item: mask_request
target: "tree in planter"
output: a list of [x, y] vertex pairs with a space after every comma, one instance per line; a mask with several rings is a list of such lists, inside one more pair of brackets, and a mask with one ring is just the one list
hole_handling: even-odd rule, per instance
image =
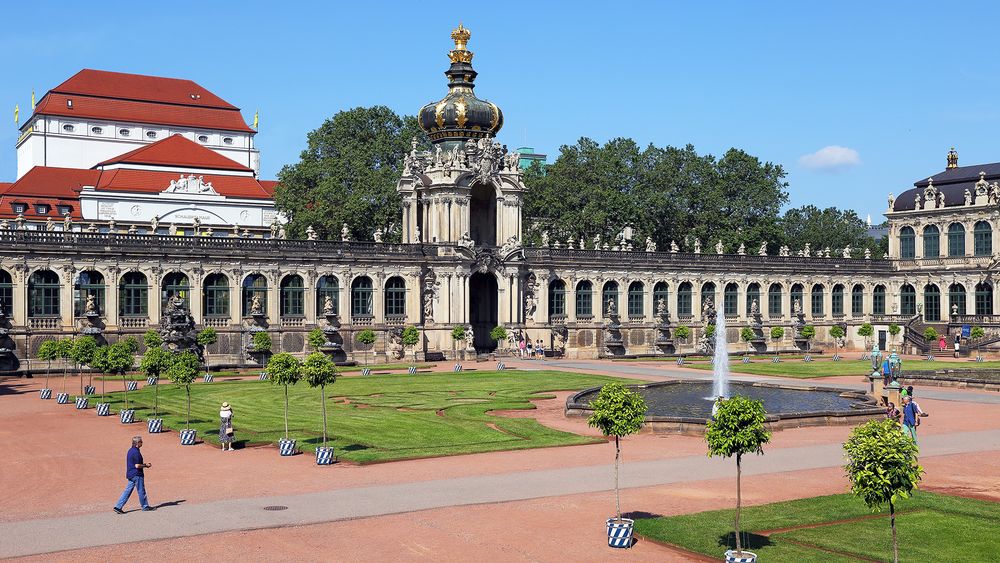
[[929, 344], [934, 344], [932, 343], [938, 340], [938, 334], [936, 330], [932, 327], [927, 327], [924, 332], [923, 336], [925, 341]]
[[811, 349], [811, 340], [815, 337], [816, 333], [815, 326], [811, 325], [806, 325], [801, 328], [800, 336], [806, 340], [806, 346], [807, 350]]
[[676, 328], [674, 332], [674, 337], [682, 341], [686, 341], [690, 334], [690, 328], [686, 326], [682, 325]]
[[888, 331], [891, 337], [890, 343], [894, 342], [896, 336], [900, 334], [901, 330], [900, 325], [893, 323], [888, 326]]
[[94, 352], [89, 365], [100, 373], [100, 377], [102, 385], [101, 394], [101, 403], [106, 403], [106, 374], [109, 370], [108, 356], [109, 346], [99, 346]]
[[501, 347], [503, 342], [507, 340], [508, 334], [507, 330], [501, 326], [496, 326], [491, 330], [490, 334], [490, 338], [497, 343], [498, 351], [503, 351]]
[[256, 353], [266, 353], [271, 351], [272, 347], [272, 340], [269, 334], [263, 331], [259, 331], [254, 333], [251, 340], [251, 350]]
[[376, 335], [374, 331], [370, 329], [365, 329], [357, 333], [356, 340], [358, 343], [363, 345], [365, 362], [365, 366], [368, 367], [368, 352], [376, 341]]
[[288, 429], [288, 386], [296, 384], [302, 376], [302, 366], [298, 359], [286, 352], [282, 352], [271, 357], [266, 368], [273, 385], [282, 385], [284, 388], [284, 415], [285, 439], [289, 440]]
[[615, 436], [615, 487], [616, 515], [619, 522], [622, 520], [619, 485], [620, 441], [622, 437], [636, 433], [641, 429], [647, 408], [644, 399], [640, 393], [629, 389], [622, 384], [617, 382], [604, 385], [601, 389], [598, 396], [591, 404], [593, 412], [588, 419], [588, 425], [599, 429], [604, 436]]
[[[83, 395], [83, 375], [82, 368], [84, 365], [91, 366], [98, 347], [96, 339], [91, 336], [83, 336], [74, 340], [70, 352], [70, 356], [76, 365], [80, 376], [81, 395]], [[92, 374], [90, 377], [92, 384]]]
[[129, 336], [119, 341], [126, 345], [128, 349], [132, 354], [136, 354], [139, 349], [139, 344], [137, 340], [134, 336]]
[[779, 340], [783, 338], [785, 333], [784, 327], [776, 326], [771, 328], [770, 335], [773, 340]]
[[416, 346], [420, 340], [420, 336], [419, 331], [416, 327], [411, 325], [404, 328], [402, 332], [401, 339], [403, 346], [412, 350], [413, 364], [414, 366], [416, 363]]
[[66, 392], [68, 366], [73, 357], [72, 355], [74, 342], [71, 338], [63, 338], [65, 339], [58, 340], [56, 349], [59, 358], [63, 360], [63, 378], [62, 393]]
[[[210, 372], [209, 357], [208, 347], [218, 342], [218, 336], [214, 327], [206, 327], [197, 333], [196, 340], [197, 344], [201, 346], [205, 363], [206, 373]], [[265, 333], [256, 333], [259, 334], [267, 334]], [[267, 349], [271, 349], [269, 345]]]
[[895, 522], [895, 505], [901, 499], [907, 499], [920, 480], [923, 470], [917, 463], [918, 448], [916, 443], [900, 430], [896, 422], [890, 419], [870, 421], [854, 429], [844, 446], [848, 461], [845, 470], [851, 484], [852, 493], [861, 499], [875, 512], [885, 503], [889, 506], [894, 562], [898, 563], [898, 543]]
[[[172, 363], [173, 357], [171, 353], [157, 346], [152, 346], [147, 348], [140, 361], [139, 369], [148, 377], [153, 377], [158, 379], [162, 373], [166, 371]], [[158, 413], [158, 391], [159, 385], [154, 385], [154, 402], [153, 417], [156, 417]]]
[[174, 355], [165, 375], [171, 381], [176, 384], [184, 387], [186, 393], [187, 405], [185, 429], [190, 429], [191, 396], [190, 389], [193, 382], [197, 379], [201, 365], [197, 356], [188, 350], [178, 355]]
[[970, 338], [976, 342], [977, 346], [977, 356], [981, 354], [980, 340], [985, 336], [985, 330], [980, 326], [976, 326], [971, 329], [970, 334]]
[[456, 344], [459, 342], [464, 342], [466, 337], [466, 329], [464, 325], [456, 325], [451, 331], [451, 335], [453, 347], [453, 356], [457, 357]]
[[748, 351], [752, 350], [751, 346], [751, 342], [755, 337], [756, 335], [752, 328], [748, 327], [743, 327], [740, 333], [741, 339], [746, 343]]
[[705, 337], [709, 339], [713, 339], [715, 335], [716, 326], [713, 324], [707, 324], [704, 333], [705, 333]]
[[732, 457], [736, 455], [737, 475], [737, 501], [735, 515], [735, 537], [737, 557], [741, 556], [742, 550], [740, 534], [741, 486], [741, 459], [744, 454], [755, 453], [759, 455], [763, 454], [762, 446], [770, 441], [771, 434], [764, 426], [766, 415], [762, 402], [741, 396], [735, 396], [720, 401], [714, 419], [709, 421], [706, 428], [706, 439], [710, 456]]
[[839, 353], [839, 346], [842, 338], [846, 337], [846, 331], [842, 326], [838, 325], [834, 325], [830, 330], [830, 336], [834, 339], [835, 349], [835, 353]]
[[[103, 371], [113, 374], [120, 374], [123, 381], [125, 410], [129, 409], [127, 377], [127, 373], [134, 365], [134, 353], [131, 343], [126, 339], [111, 345], [104, 348], [103, 361]], [[104, 391], [103, 378], [102, 380], [102, 401]]]
[[861, 335], [864, 339], [865, 344], [865, 348], [867, 351], [870, 347], [871, 338], [874, 334], [874, 329], [871, 323], [866, 322], [859, 327], [857, 333], [860, 337]]
[[302, 376], [310, 386], [314, 388], [319, 387], [321, 394], [321, 400], [323, 419], [323, 447], [327, 447], [327, 416], [326, 405], [325, 386], [334, 383], [338, 374], [337, 368], [333, 361], [325, 354], [318, 352], [314, 352], [308, 356], [303, 363], [301, 369]]
[[44, 341], [39, 347], [37, 354], [39, 359], [47, 362], [47, 366], [45, 380], [45, 388], [49, 390], [49, 373], [51, 370], [52, 361], [59, 358], [59, 341], [53, 339]]
[[321, 328], [314, 328], [307, 334], [307, 343], [317, 352], [326, 342], [326, 337]]
[[143, 342], [147, 349], [150, 348], [160, 347], [163, 342], [162, 338], [158, 332], [152, 329], [150, 329], [143, 334]]

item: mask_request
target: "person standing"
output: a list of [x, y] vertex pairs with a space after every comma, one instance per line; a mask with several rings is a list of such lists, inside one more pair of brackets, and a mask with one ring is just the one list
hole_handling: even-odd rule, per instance
[[904, 406], [903, 413], [903, 427], [904, 433], [910, 437], [916, 445], [917, 441], [916, 430], [918, 413], [915, 405], [910, 396], [903, 396], [903, 402]]
[[939, 340], [939, 352], [942, 353], [945, 351], [946, 347], [946, 341], [943, 335], [942, 335]]
[[139, 501], [142, 511], [152, 511], [156, 509], [149, 505], [144, 484], [144, 469], [152, 467], [150, 463], [145, 463], [140, 450], [143, 443], [141, 436], [133, 436], [132, 441], [132, 446], [128, 451], [126, 457], [126, 474], [127, 484], [117, 503], [114, 507], [114, 511], [119, 514], [124, 514], [123, 507], [131, 496], [133, 489], [137, 489]]
[[234, 429], [232, 424], [233, 412], [228, 402], [223, 402], [220, 409], [220, 421], [219, 440], [222, 447], [222, 451], [232, 451], [232, 444], [234, 437]]
[[545, 359], [545, 348], [543, 343], [541, 339], [538, 339], [536, 344], [536, 348], [540, 357], [540, 359], [544, 361]]

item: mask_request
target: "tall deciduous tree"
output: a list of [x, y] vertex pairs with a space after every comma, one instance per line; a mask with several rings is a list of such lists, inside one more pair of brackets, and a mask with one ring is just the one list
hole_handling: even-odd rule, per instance
[[400, 239], [399, 197], [394, 188], [402, 173], [403, 158], [411, 149], [411, 139], [417, 137], [422, 148], [426, 147], [425, 137], [414, 116], [401, 117], [385, 106], [355, 108], [339, 112], [308, 135], [306, 149], [302, 152], [298, 163], [286, 166], [278, 173], [279, 185], [275, 193], [275, 205], [289, 219], [288, 234], [294, 237], [304, 237], [306, 228], [312, 225], [321, 238], [339, 239], [342, 225], [346, 223], [354, 240], [371, 240], [374, 229], [379, 228], [386, 232], [384, 240], [397, 243]]
[[814, 250], [825, 248], [840, 249], [850, 246], [855, 252], [855, 257], [862, 257], [864, 248], [870, 248], [877, 257], [881, 257], [882, 247], [879, 242], [868, 236], [865, 222], [852, 210], [844, 210], [833, 207], [821, 209], [812, 204], [787, 210], [780, 221], [784, 244], [795, 250], [802, 249], [807, 242]]

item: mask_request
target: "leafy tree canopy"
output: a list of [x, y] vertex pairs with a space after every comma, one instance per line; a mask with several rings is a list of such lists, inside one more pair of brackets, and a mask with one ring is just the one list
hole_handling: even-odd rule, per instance
[[337, 368], [333, 361], [327, 355], [320, 352], [315, 352], [307, 356], [302, 365], [302, 375], [306, 382], [312, 387], [320, 387], [334, 383], [338, 374]]
[[918, 446], [902, 432], [896, 422], [890, 419], [869, 422], [856, 428], [844, 445], [848, 460], [845, 470], [850, 481], [852, 492], [874, 511], [891, 501], [907, 497], [920, 481], [923, 470], [917, 463]]
[[207, 327], [197, 332], [196, 340], [200, 346], [206, 346], [214, 344], [218, 341], [217, 331], [212, 327]]
[[633, 434], [640, 430], [644, 420], [647, 407], [642, 395], [636, 391], [631, 390], [622, 384], [615, 382], [604, 385], [597, 397], [591, 404], [593, 412], [588, 419], [588, 425], [599, 429], [606, 436], [614, 436], [621, 437]]
[[157, 377], [167, 369], [171, 365], [173, 358], [171, 353], [159, 347], [148, 347], [140, 360], [139, 369], [148, 376]]
[[779, 339], [783, 338], [784, 334], [784, 328], [779, 326], [771, 327], [770, 334], [773, 339]]
[[[105, 363], [103, 371], [109, 373], [124, 374], [134, 366], [134, 353], [131, 343], [126, 339], [105, 347], [106, 353]], [[131, 342], [136, 342], [133, 338]]]
[[160, 335], [156, 330], [151, 329], [146, 331], [143, 335], [143, 341], [147, 348], [158, 347], [162, 345], [162, 339]]
[[272, 340], [269, 334], [266, 332], [260, 331], [262, 332], [255, 332], [252, 337], [251, 342], [252, 350], [255, 352], [269, 352], [272, 347]]
[[765, 427], [766, 412], [761, 401], [741, 396], [735, 396], [719, 402], [715, 418], [707, 423], [706, 438], [710, 456], [730, 457], [734, 455], [739, 456], [750, 453], [763, 454], [762, 446], [770, 441], [771, 434]]
[[266, 370], [270, 377], [272, 384], [279, 385], [293, 385], [297, 383], [302, 376], [301, 365], [299, 360], [287, 352], [283, 352], [273, 355], [268, 362]]
[[326, 343], [326, 338], [324, 332], [319, 328], [315, 328], [310, 331], [307, 336], [307, 341], [311, 347], [315, 350], [317, 350]]
[[453, 340], [460, 341], [465, 339], [466, 335], [466, 329], [464, 325], [456, 325], [451, 331], [451, 336]]
[[402, 332], [402, 344], [407, 347], [411, 347], [415, 346], [419, 343], [420, 337], [418, 329], [414, 326], [406, 326]]
[[425, 137], [414, 116], [401, 117], [386, 106], [361, 107], [339, 112], [307, 136], [307, 149], [302, 152], [298, 163], [284, 166], [278, 175], [279, 185], [275, 193], [275, 205], [289, 220], [287, 230], [290, 237], [305, 238], [306, 227], [312, 225], [321, 238], [340, 240], [341, 226], [346, 223], [354, 240], [372, 240], [374, 229], [379, 228], [386, 232], [383, 241], [399, 242], [401, 234], [399, 213], [400, 201], [395, 189], [397, 181], [401, 177], [404, 156], [411, 150], [411, 139], [417, 136], [422, 148], [427, 148]]
[[200, 362], [197, 356], [189, 351], [184, 352], [175, 356], [166, 372], [166, 377], [176, 384], [184, 386], [189, 386], [197, 377], [200, 370]]
[[82, 336], [74, 341], [72, 347], [70, 354], [71, 358], [77, 363], [83, 365], [91, 365], [95, 354], [98, 349], [97, 341], [91, 336]]
[[376, 335], [374, 331], [370, 329], [365, 329], [357, 333], [356, 337], [356, 341], [366, 346], [369, 346], [375, 343], [376, 339]]
[[500, 342], [506, 340], [508, 335], [507, 331], [504, 327], [500, 326], [496, 326], [491, 330], [490, 334], [490, 338], [496, 342]]
[[884, 244], [868, 236], [865, 222], [852, 210], [843, 210], [833, 207], [821, 209], [811, 204], [786, 211], [780, 222], [785, 242], [793, 250], [802, 249], [808, 242], [813, 250], [829, 247], [833, 249], [842, 249], [849, 245], [855, 250], [855, 257], [862, 257], [864, 248], [870, 248], [876, 257], [880, 257], [887, 249], [887, 239], [883, 238]]
[[52, 362], [51, 361], [59, 358], [59, 345], [57, 340], [46, 340], [39, 346], [37, 354], [39, 359]]

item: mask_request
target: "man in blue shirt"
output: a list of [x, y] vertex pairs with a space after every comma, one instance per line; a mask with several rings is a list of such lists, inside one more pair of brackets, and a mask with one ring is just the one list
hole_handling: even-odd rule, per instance
[[918, 412], [916, 406], [913, 402], [911, 397], [907, 395], [903, 397], [903, 402], [904, 406], [903, 413], [903, 427], [904, 433], [912, 439], [915, 444], [917, 443], [916, 430]]
[[132, 446], [128, 451], [126, 457], [126, 478], [128, 482], [122, 494], [114, 507], [114, 511], [119, 514], [124, 514], [123, 507], [130, 497], [133, 489], [137, 489], [138, 493], [139, 501], [143, 511], [151, 511], [156, 509], [148, 504], [148, 502], [144, 485], [144, 468], [148, 468], [152, 465], [144, 462], [140, 449], [143, 443], [141, 436], [134, 436], [132, 439]]

